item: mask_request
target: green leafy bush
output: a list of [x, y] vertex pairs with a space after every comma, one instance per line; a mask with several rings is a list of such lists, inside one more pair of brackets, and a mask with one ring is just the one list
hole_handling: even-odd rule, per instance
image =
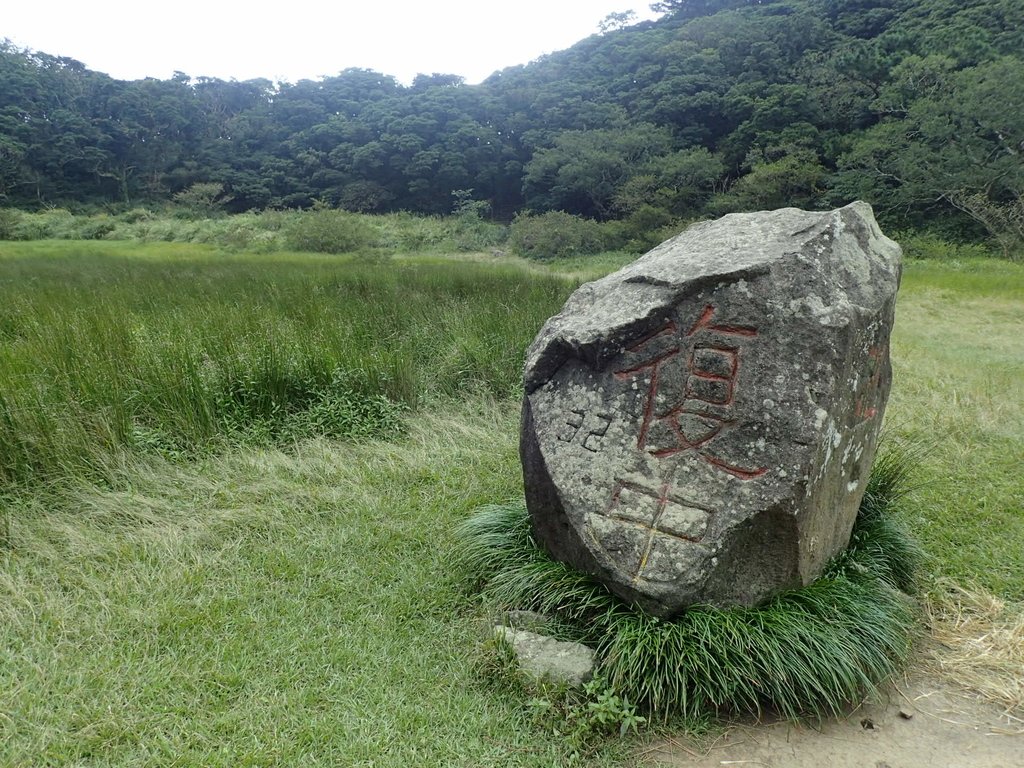
[[597, 222], [559, 211], [551, 211], [539, 215], [519, 214], [510, 226], [508, 243], [512, 251], [518, 255], [533, 259], [546, 260], [598, 253], [607, 248], [607, 238], [601, 225]]
[[21, 214], [17, 209], [0, 208], [0, 240], [10, 240], [14, 239], [14, 233], [20, 220]]
[[294, 250], [333, 254], [348, 253], [375, 246], [378, 239], [375, 230], [359, 215], [337, 210], [322, 209], [303, 212], [297, 216], [289, 228], [286, 237], [288, 246]]
[[457, 250], [465, 252], [481, 251], [498, 246], [504, 243], [508, 235], [506, 227], [492, 222], [486, 221], [474, 210], [460, 213], [454, 217], [454, 244]]
[[184, 218], [210, 218], [223, 214], [223, 207], [232, 200], [230, 195], [225, 195], [223, 185], [215, 182], [199, 182], [173, 195], [173, 201], [178, 207], [174, 215]]
[[118, 219], [128, 224], [134, 224], [143, 221], [149, 221], [155, 218], [155, 214], [147, 208], [137, 207], [128, 210], [118, 215]]
[[649, 205], [641, 205], [622, 220], [610, 221], [604, 224], [607, 240], [610, 246], [632, 253], [639, 254], [645, 253], [665, 240], [679, 233], [684, 225], [664, 209]]
[[94, 240], [99, 240], [105, 238], [116, 230], [118, 224], [111, 217], [104, 215], [92, 217], [76, 217], [74, 231], [77, 236], [73, 239]]
[[893, 237], [902, 246], [905, 257], [912, 259], [953, 260], [983, 257], [993, 257], [993, 253], [983, 245], [975, 243], [957, 243], [949, 241], [933, 233], [908, 231], [895, 233]]
[[22, 213], [12, 229], [9, 240], [77, 239], [74, 226], [75, 218], [68, 210], [56, 208], [34, 213]]

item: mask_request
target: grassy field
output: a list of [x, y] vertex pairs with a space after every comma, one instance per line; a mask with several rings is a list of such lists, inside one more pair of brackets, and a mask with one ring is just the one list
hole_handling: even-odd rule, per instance
[[911, 528], [933, 558], [932, 570], [962, 583], [975, 585], [1014, 601], [1024, 601], [1024, 266], [991, 260], [970, 260], [962, 262], [908, 262], [897, 309], [898, 317], [892, 345], [894, 384], [887, 419], [889, 432], [917, 446], [921, 454], [919, 485], [908, 513]]
[[395, 431], [398, 413], [432, 397], [460, 398], [472, 391], [505, 398], [517, 389], [522, 351], [545, 318], [557, 309], [566, 291], [566, 280], [528, 276], [521, 270], [494, 264], [448, 263], [422, 264], [316, 256], [225, 255], [207, 247], [82, 242], [70, 244], [0, 243], [0, 483], [33, 483], [80, 476], [113, 484], [124, 457], [146, 450], [185, 455], [243, 440], [289, 439], [316, 434], [333, 437], [384, 436]]
[[[200, 246], [38, 242], [0, 245], [0, 593], [0, 766], [148, 765], [552, 766], [574, 761], [564, 739], [530, 717], [528, 706], [483, 675], [476, 650], [486, 625], [455, 562], [454, 526], [479, 505], [519, 494], [516, 382], [524, 347], [546, 316], [558, 308], [574, 282], [542, 268], [485, 258], [373, 261], [289, 254], [228, 255]], [[891, 436], [922, 446], [920, 487], [904, 512], [930, 555], [932, 572], [1024, 602], [1024, 389], [1024, 266], [989, 260], [907, 263], [893, 344], [895, 383], [887, 421]], [[636, 745], [612, 740], [579, 760], [591, 765], [621, 765]], [[574, 277], [612, 267], [614, 257], [571, 266]]]

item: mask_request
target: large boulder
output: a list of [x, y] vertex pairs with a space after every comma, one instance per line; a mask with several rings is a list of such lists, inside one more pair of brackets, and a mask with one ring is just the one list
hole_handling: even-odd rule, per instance
[[672, 616], [690, 604], [752, 605], [784, 589], [809, 584], [847, 543], [868, 478], [890, 386], [889, 338], [900, 275], [900, 248], [882, 234], [867, 203], [855, 203], [825, 214], [792, 209], [729, 216], [692, 226], [618, 272], [579, 288], [544, 326], [527, 353], [521, 444], [526, 496], [534, 537], [554, 556], [599, 579], [615, 594], [658, 616]]

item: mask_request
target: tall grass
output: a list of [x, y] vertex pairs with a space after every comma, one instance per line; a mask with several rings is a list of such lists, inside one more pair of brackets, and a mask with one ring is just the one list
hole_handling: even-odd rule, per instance
[[135, 208], [119, 214], [75, 214], [65, 209], [53, 209], [32, 213], [0, 208], [0, 240], [26, 241], [47, 240], [88, 240], [191, 243], [212, 245], [237, 251], [268, 253], [294, 250], [328, 253], [374, 252], [381, 253], [442, 253], [486, 251], [505, 243], [508, 228], [474, 214], [426, 217], [405, 213], [370, 215], [329, 209], [250, 212], [238, 215], [205, 217], [185, 208], [158, 210]]
[[75, 476], [110, 482], [126, 452], [143, 449], [170, 454], [191, 454], [231, 438], [285, 439], [316, 434], [339, 437], [393, 433], [401, 411], [434, 397], [458, 397], [470, 391], [505, 397], [518, 388], [522, 350], [548, 315], [556, 311], [570, 286], [559, 278], [536, 279], [513, 269], [471, 263], [420, 265], [296, 256], [230, 257], [192, 248], [185, 257], [130, 244], [4, 244], [0, 250], [0, 483], [6, 485]]

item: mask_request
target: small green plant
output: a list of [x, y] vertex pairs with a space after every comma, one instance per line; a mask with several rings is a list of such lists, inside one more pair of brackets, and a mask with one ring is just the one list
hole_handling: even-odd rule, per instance
[[646, 718], [636, 713], [635, 708], [631, 705], [603, 678], [596, 678], [584, 685], [584, 705], [576, 718], [578, 730], [584, 734], [594, 733], [603, 734], [616, 731], [621, 738], [634, 731], [647, 722]]
[[572, 749], [578, 752], [591, 746], [602, 739], [614, 736], [622, 738], [639, 731], [647, 722], [647, 718], [639, 714], [604, 678], [595, 677], [580, 690], [546, 684], [535, 686], [525, 704], [532, 720], [535, 724], [567, 740]]
[[214, 182], [196, 182], [189, 187], [174, 194], [173, 201], [179, 208], [177, 213], [184, 218], [209, 218], [219, 215], [223, 215], [223, 207], [232, 199], [230, 195], [226, 195], [222, 184]]

